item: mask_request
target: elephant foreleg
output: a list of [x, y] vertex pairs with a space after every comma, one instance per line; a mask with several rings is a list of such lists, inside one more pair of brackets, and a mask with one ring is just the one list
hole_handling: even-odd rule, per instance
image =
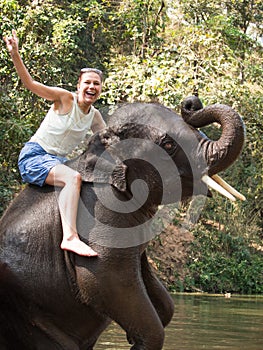
[[156, 277], [152, 271], [150, 266], [145, 252], [142, 253], [141, 260], [141, 265], [142, 275], [146, 289], [150, 299], [156, 310], [164, 327], [168, 325], [172, 318], [174, 311], [174, 304], [173, 300], [170, 295], [165, 288]]
[[118, 286], [118, 290], [111, 288], [112, 293], [107, 302], [108, 307], [107, 308], [106, 313], [126, 331], [127, 339], [134, 345], [130, 348], [133, 350], [162, 350], [164, 339], [164, 329], [159, 317], [154, 308], [141, 281], [136, 281], [139, 283], [134, 283], [127, 286]]

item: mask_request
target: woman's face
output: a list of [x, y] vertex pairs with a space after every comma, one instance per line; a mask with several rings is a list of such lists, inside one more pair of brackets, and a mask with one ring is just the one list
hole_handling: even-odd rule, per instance
[[102, 88], [102, 84], [101, 77], [97, 73], [90, 71], [89, 72], [85, 72], [81, 74], [77, 87], [78, 91], [78, 102], [80, 106], [85, 111], [86, 107], [87, 109], [99, 98]]

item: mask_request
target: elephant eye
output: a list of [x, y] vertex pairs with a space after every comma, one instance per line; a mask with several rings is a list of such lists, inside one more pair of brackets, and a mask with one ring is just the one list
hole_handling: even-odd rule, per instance
[[169, 152], [169, 150], [170, 152], [173, 147], [172, 143], [168, 142], [164, 144], [164, 149]]
[[175, 141], [169, 137], [167, 136], [161, 141], [161, 145], [166, 152], [171, 156], [173, 156], [175, 153], [177, 149], [177, 145]]

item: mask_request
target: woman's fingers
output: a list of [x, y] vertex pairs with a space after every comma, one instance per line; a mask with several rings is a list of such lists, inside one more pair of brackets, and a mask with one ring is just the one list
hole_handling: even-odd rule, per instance
[[16, 33], [16, 32], [13, 28], [12, 33], [12, 35], [10, 36], [3, 36], [3, 39], [7, 45], [13, 45], [11, 44], [18, 41], [18, 39]]
[[13, 38], [16, 40], [17, 40], [16, 30], [14, 28], [12, 31]]

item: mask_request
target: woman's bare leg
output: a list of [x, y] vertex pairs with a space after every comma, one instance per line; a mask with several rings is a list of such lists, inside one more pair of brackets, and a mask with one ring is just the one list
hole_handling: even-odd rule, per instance
[[84, 256], [95, 256], [98, 254], [87, 245], [79, 239], [77, 232], [76, 223], [78, 204], [80, 195], [81, 181], [81, 175], [76, 171], [60, 163], [50, 170], [45, 182], [50, 185], [56, 186], [63, 187], [60, 193], [59, 198], [59, 208], [61, 217], [63, 232], [63, 239], [61, 245], [62, 249], [71, 251]]

